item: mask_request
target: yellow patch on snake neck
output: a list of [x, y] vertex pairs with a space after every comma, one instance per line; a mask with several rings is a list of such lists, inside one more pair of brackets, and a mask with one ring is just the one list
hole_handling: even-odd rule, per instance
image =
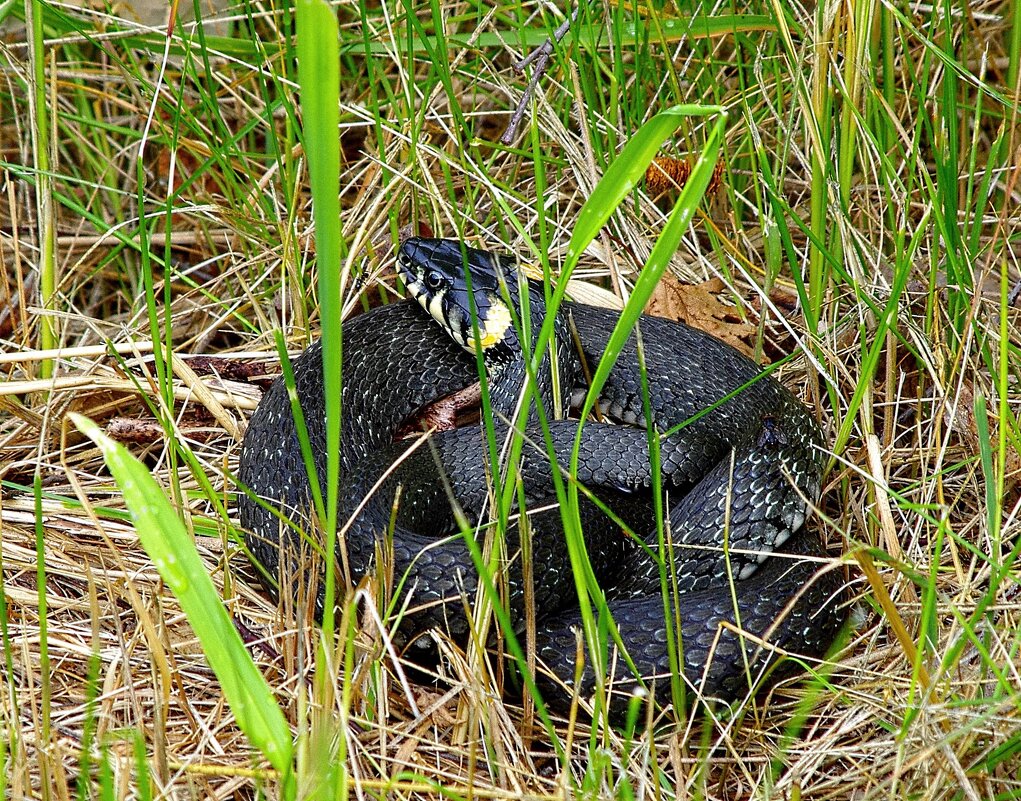
[[[498, 297], [490, 295], [491, 305], [487, 313], [487, 318], [484, 322], [480, 321], [481, 349], [486, 349], [502, 341], [511, 326], [511, 316], [510, 311], [504, 302]], [[474, 336], [469, 335], [467, 345], [473, 349], [476, 345]]]

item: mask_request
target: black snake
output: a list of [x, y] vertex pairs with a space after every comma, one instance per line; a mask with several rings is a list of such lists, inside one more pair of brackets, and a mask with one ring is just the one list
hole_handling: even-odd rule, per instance
[[[823, 460], [820, 428], [802, 404], [753, 362], [705, 332], [661, 318], [642, 316], [639, 325], [650, 406], [643, 407], [643, 375], [633, 333], [599, 397], [604, 415], [627, 425], [588, 421], [583, 427], [577, 479], [648, 541], [643, 545], [623, 535], [591, 501], [581, 503], [587, 552], [625, 646], [643, 679], [654, 679], [658, 701], [669, 700], [671, 663], [666, 645], [668, 625], [680, 635], [684, 676], [700, 693], [729, 700], [746, 691], [774, 655], [755, 638], [764, 637], [779, 650], [817, 657], [826, 651], [842, 622], [843, 576], [820, 567], [821, 548], [803, 523], [819, 493]], [[379, 307], [344, 322], [343, 335], [340, 521], [353, 521], [338, 546], [338, 558], [355, 581], [392, 547], [393, 576], [411, 600], [398, 626], [403, 642], [436, 625], [462, 640], [468, 632], [464, 601], [473, 599], [478, 577], [451, 510], [450, 495], [477, 522], [487, 511], [493, 462], [486, 439], [474, 425], [433, 434], [428, 445], [402, 461], [408, 442], [395, 442], [395, 434], [427, 404], [479, 381], [475, 343], [481, 343], [497, 442], [504, 440], [526, 375], [516, 305], [527, 294], [531, 346], [547, 312], [542, 284], [520, 280], [510, 260], [448, 240], [410, 239], [400, 245], [398, 263], [414, 300]], [[309, 529], [310, 490], [286, 387], [282, 378], [268, 390], [251, 419], [240, 456], [239, 482], [268, 505], [239, 492], [239, 515], [253, 556], [273, 579], [268, 584], [298, 593], [311, 576], [298, 555], [303, 539], [281, 516]], [[540, 685], [555, 704], [567, 697], [553, 686], [573, 685], [576, 658], [575, 629], [582, 624], [558, 509], [530, 514], [532, 579]], [[583, 385], [583, 365], [597, 365], [619, 315], [604, 309], [566, 302], [555, 320], [554, 345], [534, 370], [535, 393], [548, 419], [560, 416], [574, 388]], [[322, 353], [317, 342], [294, 363], [294, 381], [320, 481], [326, 472]], [[526, 440], [520, 474], [529, 507], [549, 506], [551, 471], [535, 406], [517, 415]], [[645, 420], [659, 432], [673, 432], [660, 441], [660, 488], [671, 502], [664, 524], [672, 547], [663, 570], [651, 515], [652, 471]], [[504, 599], [516, 627], [522, 627], [525, 589], [516, 524], [507, 527]], [[567, 465], [578, 422], [561, 420], [549, 423], [550, 444], [561, 467]], [[622, 662], [614, 668], [613, 707], [618, 710], [637, 682]], [[587, 668], [577, 692], [592, 694], [594, 675]], [[664, 576], [672, 608], [664, 612]], [[754, 636], [741, 637], [728, 622]]]

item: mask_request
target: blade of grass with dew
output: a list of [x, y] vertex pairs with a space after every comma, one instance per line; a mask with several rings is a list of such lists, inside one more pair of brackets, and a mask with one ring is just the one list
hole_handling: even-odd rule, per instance
[[195, 544], [164, 493], [146, 468], [123, 446], [107, 437], [93, 421], [72, 412], [71, 421], [100, 448], [107, 466], [123, 494], [140, 541], [166, 584], [174, 593], [199, 640], [210, 666], [216, 675], [239, 726], [253, 745], [279, 773], [285, 797], [293, 799], [295, 790], [292, 769], [292, 744], [290, 730], [272, 691], [247, 651], [220, 598], [195, 548]]

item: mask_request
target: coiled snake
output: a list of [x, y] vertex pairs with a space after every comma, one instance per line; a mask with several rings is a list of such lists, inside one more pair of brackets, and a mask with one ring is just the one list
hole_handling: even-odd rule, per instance
[[[581, 504], [586, 548], [627, 652], [644, 680], [655, 679], [657, 701], [670, 699], [667, 627], [679, 634], [684, 676], [700, 693], [730, 700], [747, 690], [774, 656], [774, 650], [819, 657], [831, 643], [842, 621], [842, 578], [834, 571], [819, 570], [820, 546], [804, 526], [808, 508], [819, 496], [822, 459], [820, 428], [802, 404], [751, 361], [709, 334], [679, 323], [644, 315], [639, 322], [645, 377], [633, 333], [599, 397], [604, 415], [628, 425], [587, 421], [582, 430], [577, 481], [632, 525], [639, 537], [625, 538], [592, 501]], [[520, 278], [511, 260], [449, 240], [411, 238], [399, 247], [398, 264], [413, 300], [378, 307], [343, 324], [341, 519], [353, 521], [338, 546], [338, 560], [355, 580], [369, 570], [392, 532], [392, 575], [411, 600], [399, 626], [404, 640], [437, 625], [457, 639], [466, 636], [465, 598], [473, 599], [478, 576], [451, 509], [451, 495], [475, 523], [486, 516], [492, 461], [486, 438], [476, 425], [435, 433], [427, 446], [402, 461], [408, 443], [394, 441], [403, 424], [429, 403], [479, 381], [475, 350], [484, 358], [497, 443], [504, 441], [526, 377], [520, 334], [528, 327], [531, 346], [546, 314], [543, 286]], [[536, 653], [544, 692], [556, 706], [575, 676], [575, 629], [582, 623], [558, 509], [530, 514]], [[238, 478], [244, 488], [304, 527], [310, 527], [310, 489], [286, 389], [281, 378], [268, 390], [251, 419], [242, 448]], [[560, 470], [568, 464], [578, 422], [559, 419], [574, 387], [583, 386], [583, 365], [597, 365], [619, 315], [606, 310], [567, 301], [555, 320], [555, 360], [547, 352], [533, 375]], [[302, 537], [265, 506], [239, 492], [239, 514], [252, 554], [278, 586], [297, 593], [310, 577], [298, 557]], [[326, 473], [322, 353], [316, 342], [294, 364], [294, 380], [320, 482]], [[526, 441], [520, 475], [529, 508], [550, 506], [552, 472], [535, 406], [516, 417]], [[505, 600], [515, 626], [522, 626], [526, 579], [521, 564], [518, 526], [507, 526]], [[664, 436], [660, 442], [660, 488], [671, 503], [665, 521], [668, 549], [662, 556], [650, 509], [653, 482], [646, 419]], [[621, 661], [608, 688], [617, 710], [637, 681]], [[576, 692], [592, 693], [595, 676], [587, 669]], [[529, 327], [516, 318], [522, 294], [527, 297]], [[643, 379], [647, 381], [648, 409], [643, 406]]]

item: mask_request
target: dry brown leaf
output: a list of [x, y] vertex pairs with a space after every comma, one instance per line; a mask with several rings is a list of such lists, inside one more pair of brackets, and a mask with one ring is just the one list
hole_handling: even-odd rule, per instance
[[725, 285], [718, 277], [699, 284], [682, 284], [670, 274], [665, 274], [657, 286], [646, 307], [646, 312], [653, 315], [681, 321], [712, 334], [750, 357], [753, 352], [749, 343], [754, 339], [756, 328], [739, 315], [735, 309], [720, 302], [717, 295], [725, 290]]
[[[648, 168], [645, 175], [647, 192], [654, 197], [665, 193], [682, 189], [690, 176], [692, 165], [687, 160], [666, 156], [662, 156], [654, 159]], [[705, 191], [705, 196], [710, 199], [722, 185], [725, 162], [721, 159], [715, 166], [709, 183]]]

